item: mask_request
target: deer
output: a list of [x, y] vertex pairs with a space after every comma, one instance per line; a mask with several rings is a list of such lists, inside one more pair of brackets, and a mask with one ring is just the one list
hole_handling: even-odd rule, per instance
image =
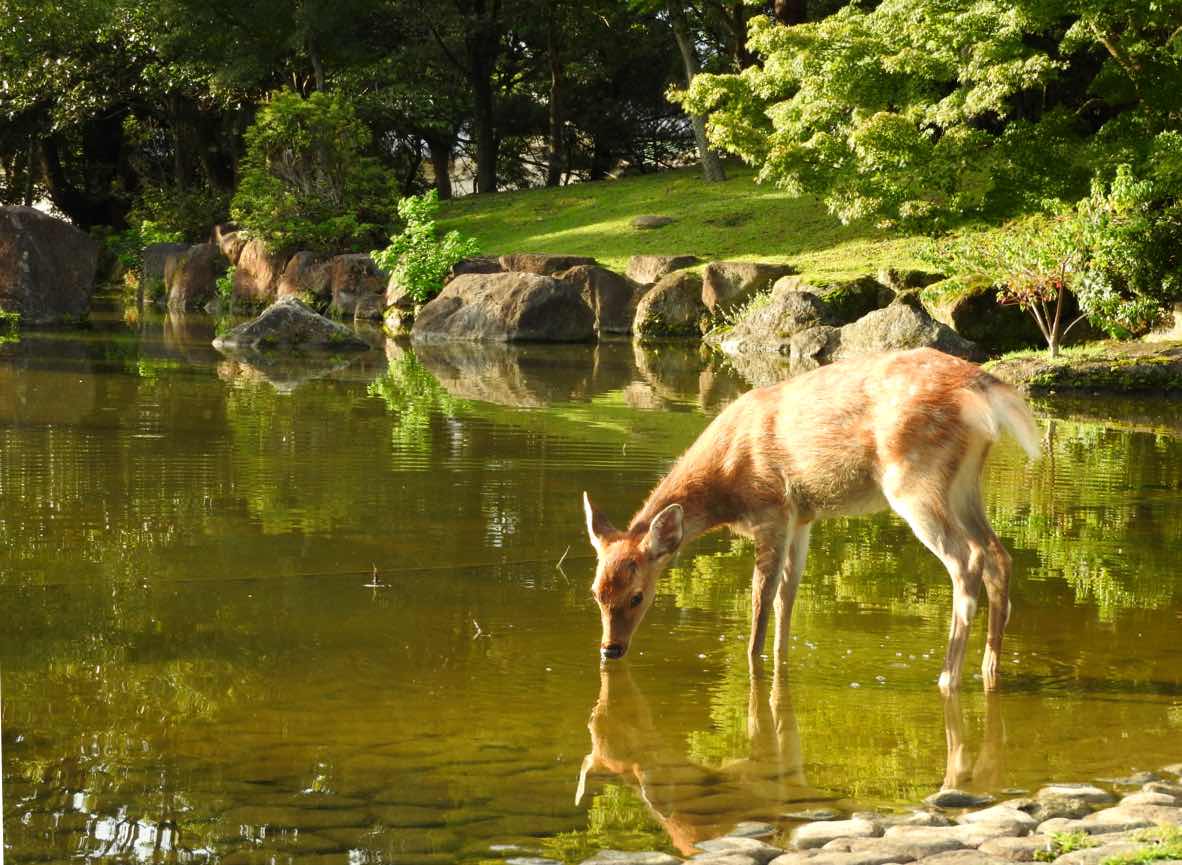
[[981, 497], [981, 474], [990, 448], [1004, 432], [1015, 438], [1032, 460], [1039, 454], [1039, 434], [1029, 407], [1016, 390], [973, 363], [927, 348], [841, 360], [770, 386], [750, 390], [722, 410], [660, 480], [624, 530], [619, 530], [583, 495], [586, 529], [598, 559], [592, 589], [602, 620], [601, 656], [605, 662], [624, 657], [638, 626], [654, 601], [656, 581], [683, 548], [701, 535], [722, 527], [755, 541], [748, 662], [753, 676], [761, 669], [771, 607], [776, 611], [773, 659], [777, 665], [786, 658], [792, 610], [806, 561], [812, 526], [820, 519], [892, 509], [947, 569], [954, 590], [950, 635], [938, 686], [944, 695], [959, 688], [967, 640], [983, 584], [988, 598], [988, 630], [981, 670], [985, 691], [999, 687], [999, 660], [1010, 611], [1011, 557], [990, 526]]

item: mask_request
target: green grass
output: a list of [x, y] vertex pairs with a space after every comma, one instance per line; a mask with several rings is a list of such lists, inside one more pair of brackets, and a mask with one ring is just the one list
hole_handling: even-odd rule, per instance
[[[794, 198], [771, 186], [755, 184], [752, 170], [731, 166], [726, 183], [705, 183], [696, 167], [648, 175], [554, 188], [471, 196], [445, 203], [439, 214], [443, 230], [457, 229], [476, 238], [484, 254], [543, 253], [593, 256], [604, 265], [622, 272], [631, 254], [693, 254], [704, 260], [754, 260], [794, 264], [805, 276], [827, 281], [875, 273], [882, 267], [924, 268], [917, 254], [923, 238], [893, 234], [868, 224], [843, 226], [812, 198]], [[647, 214], [671, 216], [676, 222], [657, 229], [639, 230], [631, 228], [632, 217]]]
[[1160, 827], [1147, 830], [1140, 834], [1137, 840], [1146, 842], [1146, 846], [1135, 852], [1109, 858], [1102, 865], [1146, 865], [1153, 862], [1168, 860], [1182, 860], [1182, 827]]
[[1097, 842], [1088, 834], [1081, 832], [1057, 833], [1052, 834], [1049, 848], [1037, 851], [1034, 857], [1036, 861], [1045, 862], [1050, 862], [1062, 855], [1078, 850], [1096, 846]]

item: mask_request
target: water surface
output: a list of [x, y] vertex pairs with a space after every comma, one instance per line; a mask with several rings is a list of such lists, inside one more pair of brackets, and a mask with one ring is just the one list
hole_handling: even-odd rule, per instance
[[[809, 808], [893, 808], [914, 802], [946, 783], [994, 792], [1060, 780], [1112, 779], [1182, 759], [1182, 432], [1177, 403], [1040, 403], [1049, 455], [1032, 465], [1011, 442], [996, 448], [985, 479], [990, 518], [1014, 556], [1013, 613], [1003, 660], [1004, 692], [986, 699], [971, 676], [960, 699], [943, 701], [936, 689], [951, 605], [946, 574], [893, 515], [832, 521], [817, 527], [797, 609], [787, 677], [749, 687], [745, 656], [752, 549], [721, 534], [700, 540], [668, 576], [627, 660], [602, 672], [579, 495], [586, 488], [607, 513], [623, 523], [671, 461], [744, 385], [683, 347], [640, 351], [625, 343], [563, 348], [408, 348], [368, 334], [379, 348], [359, 359], [265, 368], [225, 360], [208, 347], [215, 323], [203, 317], [142, 318], [129, 325], [112, 313], [84, 332], [36, 331], [0, 348], [0, 599], [5, 843], [11, 860], [382, 863], [478, 862], [508, 856], [508, 844], [573, 861], [602, 845], [681, 850], [746, 818], [794, 825], [783, 815]], [[978, 666], [984, 631], [979, 617], [965, 667]]]

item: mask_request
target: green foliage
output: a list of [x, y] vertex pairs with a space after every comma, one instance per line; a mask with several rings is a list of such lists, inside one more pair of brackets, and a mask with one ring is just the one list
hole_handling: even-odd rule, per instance
[[1036, 861], [1045, 862], [1052, 862], [1061, 855], [1096, 846], [1097, 842], [1085, 832], [1060, 832], [1053, 833], [1047, 847], [1036, 852], [1034, 857]]
[[18, 334], [20, 319], [20, 314], [17, 312], [4, 310], [0, 309], [0, 345], [5, 343], [14, 341], [19, 338]]
[[1152, 862], [1165, 861], [1176, 861], [1182, 859], [1182, 828], [1169, 826], [1146, 830], [1138, 836], [1137, 841], [1146, 842], [1146, 846], [1139, 850], [1129, 853], [1111, 857], [1105, 860], [1101, 865], [1147, 865]]
[[763, 17], [752, 20], [748, 45], [764, 62], [730, 75], [700, 76], [679, 100], [689, 113], [708, 115], [712, 143], [760, 168], [760, 177], [798, 195], [816, 193], [843, 222], [874, 217], [933, 229], [964, 215], [1029, 205], [1046, 196], [1074, 198], [1095, 168], [1145, 154], [1144, 142], [1175, 123], [1182, 100], [1182, 55], [1176, 51], [1176, 23], [1182, 7], [1177, 1], [1135, 0], [1116, 7], [1098, 0], [887, 0], [878, 4], [849, 4], [825, 19], [785, 28]]
[[[1182, 298], [1182, 202], [1176, 194], [1170, 195], [1159, 180], [1137, 180], [1130, 165], [1120, 164], [1110, 184], [1095, 180], [1090, 196], [1080, 201], [1077, 209], [1082, 245], [1087, 251], [1087, 261], [1077, 289], [1083, 306], [1093, 321], [1114, 336], [1127, 337], [1145, 333], [1160, 320], [1167, 305]], [[1170, 132], [1170, 139], [1182, 140], [1182, 136]], [[1182, 183], [1172, 191], [1182, 192]]]
[[128, 217], [129, 224], [135, 225], [152, 224], [157, 231], [190, 243], [200, 243], [209, 240], [213, 226], [228, 220], [230, 195], [207, 186], [192, 188], [182, 188], [172, 184], [146, 186], [139, 194]]
[[178, 243], [184, 240], [183, 235], [178, 231], [149, 220], [144, 220], [128, 229], [108, 235], [106, 239], [108, 251], [128, 273], [133, 275], [137, 282], [142, 277], [143, 251], [147, 246], [159, 243]]
[[215, 280], [215, 285], [218, 298], [224, 303], [228, 303], [232, 302], [234, 277], [236, 269], [236, 265], [230, 265], [224, 273]]
[[262, 238], [275, 250], [307, 249], [324, 254], [363, 250], [389, 222], [392, 193], [389, 179], [376, 158], [366, 155], [372, 136], [347, 97], [318, 91], [306, 99], [288, 90], [274, 93], [245, 135], [246, 151], [231, 209], [234, 219], [254, 236]]
[[398, 202], [398, 213], [404, 224], [403, 230], [390, 238], [390, 244], [384, 249], [371, 251], [371, 256], [379, 268], [388, 272], [419, 302], [425, 302], [440, 292], [444, 277], [459, 260], [478, 254], [479, 246], [475, 239], [462, 236], [456, 229], [439, 238], [434, 216], [439, 208], [438, 193], [433, 189], [422, 195], [403, 198]]

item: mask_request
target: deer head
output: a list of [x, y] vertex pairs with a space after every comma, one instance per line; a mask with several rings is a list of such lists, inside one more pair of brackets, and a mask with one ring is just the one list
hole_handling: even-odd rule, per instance
[[600, 609], [602, 625], [601, 654], [604, 659], [618, 659], [626, 653], [633, 635], [652, 603], [657, 579], [679, 549], [684, 538], [684, 514], [680, 504], [669, 504], [647, 524], [639, 523], [627, 531], [618, 531], [592, 504], [584, 492], [584, 507], [589, 538], [597, 553], [597, 566], [592, 592]]

